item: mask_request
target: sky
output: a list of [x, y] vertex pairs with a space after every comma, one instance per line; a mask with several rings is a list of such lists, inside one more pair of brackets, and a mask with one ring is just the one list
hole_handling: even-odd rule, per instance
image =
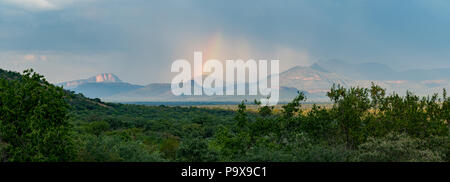
[[217, 59], [223, 61], [227, 59], [279, 59], [281, 71], [297, 65], [307, 66], [319, 60], [339, 59], [354, 63], [375, 62], [385, 64], [396, 70], [402, 70], [420, 68], [428, 69], [450, 67], [450, 1], [444, 0], [260, 0], [229, 0], [225, 1], [209, 0], [0, 0], [0, 68], [17, 71], [32, 68], [54, 83], [85, 78], [101, 73], [114, 73], [127, 82], [144, 85], [156, 82], [170, 82], [173, 74], [170, 70], [172, 62], [178, 59], [186, 59], [193, 62], [193, 51], [202, 51], [205, 59]]

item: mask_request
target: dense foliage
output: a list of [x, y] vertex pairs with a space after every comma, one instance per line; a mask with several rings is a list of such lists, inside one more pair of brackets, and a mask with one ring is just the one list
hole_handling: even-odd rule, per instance
[[247, 117], [244, 111], [246, 106], [242, 103], [236, 117], [236, 125], [224, 128], [217, 133], [213, 143], [219, 153], [219, 159], [225, 161], [449, 161], [450, 148], [449, 127], [449, 98], [444, 90], [441, 98], [436, 94], [431, 97], [420, 98], [409, 92], [403, 97], [396, 94], [386, 96], [385, 90], [373, 84], [371, 88], [346, 88], [339, 86], [333, 86], [328, 94], [334, 106], [330, 109], [322, 108], [315, 106], [306, 114], [302, 111], [300, 102], [305, 100], [304, 95], [300, 93], [292, 102], [284, 106], [281, 114], [271, 115], [268, 106], [261, 107], [259, 111], [260, 115], [255, 117]]
[[[450, 139], [449, 135], [450, 99], [444, 89], [442, 95], [435, 95], [421, 98], [409, 92], [403, 96], [396, 94], [387, 95], [385, 90], [375, 85], [370, 88], [345, 88], [338, 85], [332, 87], [328, 95], [333, 104], [330, 109], [314, 105], [310, 110], [303, 109], [302, 104], [306, 99], [304, 94], [300, 93], [293, 101], [283, 106], [280, 112], [271, 107], [261, 105], [257, 111], [248, 111], [245, 100], [240, 104], [237, 111], [217, 109], [203, 109], [194, 107], [150, 106], [104, 103], [99, 99], [89, 99], [80, 94], [76, 94], [48, 84], [43, 78], [28, 71], [18, 79], [3, 79], [0, 83], [1, 129], [0, 148], [2, 160], [8, 161], [123, 161], [317, 161], [450, 161]], [[65, 103], [69, 103], [68, 111]]]
[[35, 73], [31, 70], [27, 70], [20, 79], [0, 79], [0, 136], [2, 159], [4, 161], [68, 161], [73, 160], [74, 154], [72, 139], [69, 134], [70, 130], [70, 125], [67, 120], [68, 105], [63, 97], [65, 93], [62, 88], [51, 85], [41, 76]]

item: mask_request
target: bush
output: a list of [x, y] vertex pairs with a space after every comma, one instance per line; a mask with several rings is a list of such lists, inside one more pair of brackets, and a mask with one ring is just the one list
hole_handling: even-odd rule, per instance
[[421, 140], [423, 141], [421, 147], [422, 149], [436, 151], [443, 155], [443, 157], [446, 162], [450, 162], [450, 136], [434, 136]]
[[386, 136], [382, 138], [369, 138], [367, 142], [359, 146], [358, 153], [353, 159], [355, 161], [384, 162], [412, 162], [416, 161], [425, 162], [430, 162], [443, 161], [444, 155], [436, 151], [425, 149], [421, 147], [424, 141], [417, 139], [411, 137], [405, 134], [399, 134], [391, 133]]
[[207, 141], [201, 138], [189, 138], [182, 141], [177, 151], [176, 156], [177, 160], [185, 162], [213, 162], [218, 160], [218, 158], [216, 152], [212, 150], [210, 150]]
[[172, 159], [173, 159], [176, 157], [176, 153], [180, 143], [178, 138], [173, 136], [169, 136], [165, 139], [164, 139], [160, 145], [160, 150], [163, 154], [165, 158]]
[[89, 123], [86, 127], [87, 132], [95, 135], [99, 135], [106, 131], [108, 131], [110, 128], [110, 124], [108, 122], [102, 121], [96, 121], [98, 122], [93, 122]]
[[273, 148], [267, 148], [264, 146], [254, 146], [247, 151], [246, 154], [236, 159], [236, 161], [243, 162], [291, 162], [293, 161], [295, 157], [290, 153], [282, 150], [278, 150]]
[[79, 142], [81, 146], [79, 150], [79, 156], [78, 160], [86, 162], [158, 162], [165, 161], [157, 151], [152, 150], [152, 148], [146, 145], [140, 141], [135, 141], [125, 140], [118, 136], [114, 136], [102, 135], [98, 136], [92, 135], [85, 135], [79, 137]]
[[344, 162], [348, 161], [348, 160], [353, 153], [353, 151], [349, 150], [347, 150], [345, 145], [331, 146], [324, 144], [317, 144], [301, 150], [297, 153], [295, 161], [308, 162]]

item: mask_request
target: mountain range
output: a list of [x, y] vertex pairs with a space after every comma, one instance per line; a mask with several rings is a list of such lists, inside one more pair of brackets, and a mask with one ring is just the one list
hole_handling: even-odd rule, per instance
[[[225, 95], [217, 95], [209, 96], [203, 95], [199, 96], [195, 95], [189, 95], [173, 96], [171, 89], [171, 84], [167, 83], [154, 83], [138, 89], [127, 92], [125, 92], [105, 98], [103, 98], [109, 101], [134, 102], [239, 102], [245, 99], [252, 101], [255, 99], [264, 98], [266, 96], [259, 95], [249, 96], [247, 95], [243, 96], [235, 95], [231, 96]], [[280, 87], [280, 101], [288, 101], [294, 98], [300, 90], [290, 87]], [[191, 83], [192, 90], [195, 86], [193, 80]], [[249, 88], [247, 83], [246, 86], [246, 93], [248, 93]], [[237, 88], [236, 84], [234, 88]]]
[[[429, 70], [421, 69], [402, 71], [396, 71], [383, 64], [375, 63], [370, 63], [354, 64], [339, 60], [330, 60], [326, 61], [319, 61], [309, 66], [297, 66], [287, 70], [279, 74], [280, 82], [280, 102], [288, 101], [295, 97], [300, 90], [306, 94], [309, 101], [320, 102], [324, 102], [328, 101], [326, 94], [334, 83], [347, 87], [356, 86], [365, 87], [369, 87], [372, 82], [386, 88], [389, 93], [394, 92], [402, 94], [408, 90], [423, 96], [441, 92], [443, 88], [450, 88], [450, 68], [433, 69]], [[111, 73], [104, 73], [87, 79], [71, 81], [58, 84], [68, 89], [92, 98], [100, 98], [107, 101], [120, 102], [221, 102], [225, 101], [238, 102], [244, 99], [251, 100], [264, 97], [260, 95], [253, 96], [174, 96], [171, 91], [171, 87], [170, 83], [153, 83], [145, 86], [132, 84], [121, 81], [117, 76]], [[192, 87], [196, 84], [191, 81]]]
[[96, 76], [91, 77], [87, 79], [78, 80], [65, 82], [57, 84], [58, 86], [62, 86], [66, 89], [77, 92], [77, 93], [81, 93], [85, 96], [92, 98], [104, 98], [112, 96], [117, 94], [134, 90], [144, 87], [143, 86], [137, 85], [132, 84], [121, 81], [117, 76], [111, 73], [104, 73]]
[[377, 63], [366, 63], [354, 64], [339, 60], [334, 59], [334, 60], [319, 61], [311, 67], [318, 66], [324, 69], [337, 74], [345, 76], [351, 78], [365, 80], [378, 80], [382, 81], [397, 80], [419, 81], [434, 80], [442, 80], [450, 78], [450, 68], [428, 69], [430, 70], [422, 69], [415, 69], [403, 71], [396, 71], [386, 65]]

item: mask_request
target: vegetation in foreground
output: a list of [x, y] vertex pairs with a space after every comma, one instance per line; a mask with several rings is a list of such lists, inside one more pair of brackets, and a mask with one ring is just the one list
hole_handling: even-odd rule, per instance
[[384, 161], [392, 162], [401, 161], [450, 161], [450, 139], [449, 135], [450, 99], [444, 89], [442, 96], [437, 94], [421, 98], [409, 92], [404, 96], [393, 94], [387, 95], [385, 90], [375, 85], [370, 88], [345, 88], [334, 85], [328, 95], [333, 104], [331, 108], [314, 106], [307, 112], [303, 112], [302, 104], [306, 99], [301, 92], [292, 102], [283, 106], [280, 112], [274, 112], [274, 107], [262, 106], [258, 107], [257, 112], [248, 112], [244, 100], [236, 111], [187, 107], [147, 106], [104, 103], [97, 99], [89, 99], [50, 84], [41, 76], [28, 69], [22, 74], [0, 70], [0, 161], [94, 161], [98, 162], [115, 161], [242, 161]]

